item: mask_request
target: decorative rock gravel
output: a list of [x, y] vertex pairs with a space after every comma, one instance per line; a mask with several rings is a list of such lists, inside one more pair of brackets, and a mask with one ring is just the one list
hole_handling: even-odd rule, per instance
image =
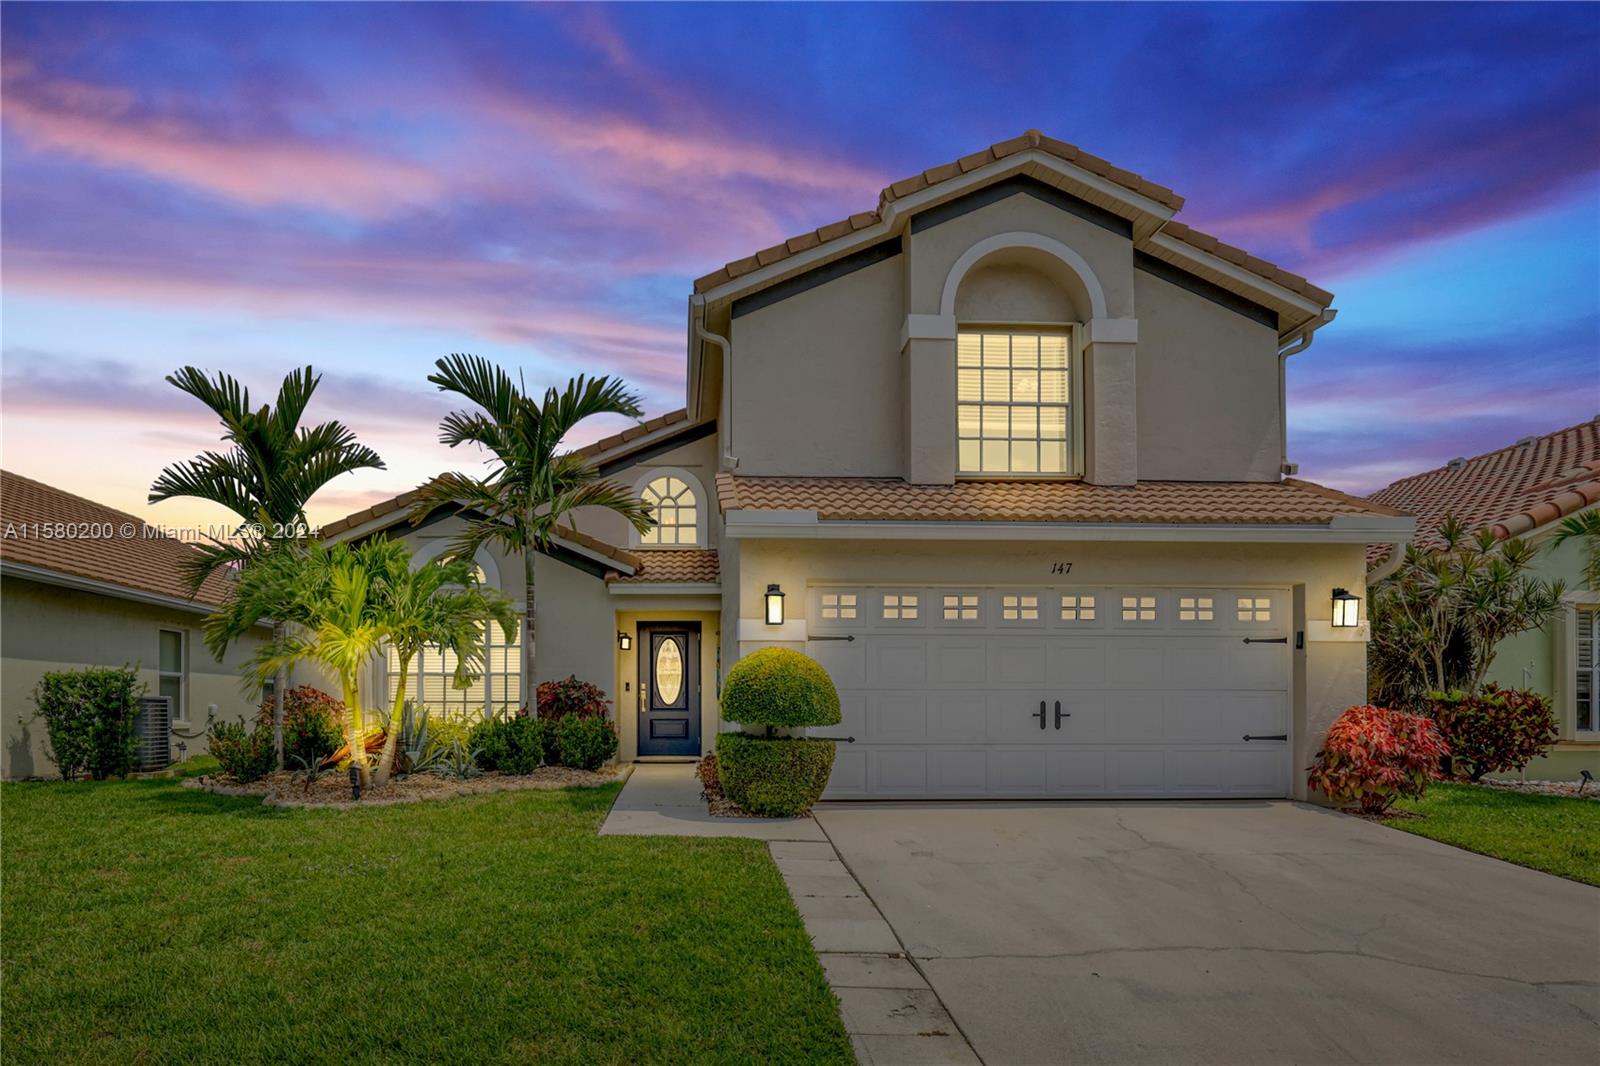
[[1507, 791], [1600, 800], [1600, 780], [1583, 787], [1576, 783], [1561, 781], [1508, 781], [1484, 780], [1476, 783], [1480, 786]]
[[541, 767], [532, 774], [517, 776], [488, 773], [463, 781], [430, 774], [421, 774], [392, 779], [384, 789], [365, 789], [361, 801], [351, 801], [348, 775], [335, 772], [325, 773], [308, 789], [304, 781], [282, 770], [256, 782], [241, 785], [222, 775], [203, 775], [183, 780], [184, 787], [230, 796], [260, 796], [265, 806], [348, 808], [385, 805], [521, 790], [548, 790], [572, 787], [597, 787], [626, 779], [626, 768], [607, 768], [596, 772], [562, 767]]

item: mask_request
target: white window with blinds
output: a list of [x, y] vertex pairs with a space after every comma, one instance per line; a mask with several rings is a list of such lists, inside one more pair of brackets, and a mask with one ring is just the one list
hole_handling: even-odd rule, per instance
[[1584, 606], [1576, 609], [1576, 665], [1575, 690], [1576, 730], [1592, 732], [1600, 731], [1600, 607]]
[[[431, 713], [476, 718], [485, 714], [515, 712], [522, 704], [520, 639], [522, 626], [519, 620], [516, 638], [508, 642], [498, 624], [487, 625], [485, 671], [468, 689], [454, 688], [453, 681], [457, 660], [454, 653], [431, 647], [423, 649], [411, 662], [408, 680], [408, 698]], [[393, 705], [399, 678], [398, 654], [390, 647], [387, 656], [386, 683], [387, 705]]]
[[1070, 338], [1067, 332], [1025, 332], [985, 329], [962, 330], [957, 339], [957, 400], [958, 472], [963, 475], [1007, 475], [1062, 476], [1076, 473], [1071, 392]]

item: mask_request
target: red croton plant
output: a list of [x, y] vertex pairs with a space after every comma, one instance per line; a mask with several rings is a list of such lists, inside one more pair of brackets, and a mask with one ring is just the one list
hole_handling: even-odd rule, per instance
[[1381, 815], [1397, 798], [1421, 796], [1428, 782], [1439, 777], [1440, 760], [1451, 753], [1448, 745], [1433, 720], [1412, 714], [1370, 706], [1357, 706], [1347, 709], [1332, 725], [1309, 773], [1308, 783], [1338, 803], [1357, 803], [1364, 814]]
[[570, 676], [565, 680], [544, 682], [539, 685], [536, 693], [538, 717], [549, 720], [573, 716], [582, 718], [607, 717], [610, 704], [603, 690], [592, 684]]
[[1433, 697], [1433, 718], [1441, 725], [1450, 745], [1457, 773], [1475, 782], [1486, 774], [1520, 770], [1535, 758], [1545, 753], [1558, 737], [1558, 726], [1549, 701], [1537, 692], [1503, 689], [1489, 682], [1478, 695], [1453, 694]]

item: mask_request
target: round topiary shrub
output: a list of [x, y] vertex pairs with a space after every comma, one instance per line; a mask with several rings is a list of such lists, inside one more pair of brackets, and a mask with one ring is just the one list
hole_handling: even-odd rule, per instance
[[841, 720], [839, 696], [830, 676], [820, 664], [800, 652], [778, 648], [769, 648], [754, 652], [738, 661], [728, 673], [721, 698], [722, 717], [726, 720], [748, 725], [776, 727], [802, 727], [838, 724]]
[[753, 814], [784, 817], [799, 816], [809, 810], [820, 797], [827, 784], [835, 756], [833, 741], [817, 738], [789, 737], [759, 737], [741, 733], [719, 733], [716, 743], [717, 754], [716, 765], [724, 796]]
[[724, 732], [717, 737], [717, 771], [725, 797], [752, 813], [773, 816], [797, 816], [808, 810], [822, 796], [836, 755], [833, 740], [772, 736], [773, 729], [834, 725], [841, 721], [839, 696], [830, 676], [818, 662], [794, 650], [771, 648], [755, 652], [736, 663], [725, 680], [721, 701], [723, 719], [766, 729], [767, 736]]

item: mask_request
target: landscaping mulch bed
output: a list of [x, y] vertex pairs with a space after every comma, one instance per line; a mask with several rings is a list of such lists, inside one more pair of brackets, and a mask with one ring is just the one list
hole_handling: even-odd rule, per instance
[[1579, 798], [1600, 801], [1600, 783], [1590, 784], [1580, 792], [1580, 785], [1563, 781], [1514, 781], [1482, 780], [1475, 783], [1477, 786], [1512, 792]]
[[225, 775], [204, 775], [183, 780], [182, 786], [224, 795], [260, 796], [266, 806], [351, 808], [443, 799], [508, 791], [559, 789], [573, 787], [597, 787], [613, 783], [627, 776], [622, 768], [606, 768], [596, 771], [546, 766], [528, 775], [515, 776], [489, 773], [461, 781], [432, 774], [420, 774], [392, 779], [383, 789], [365, 789], [360, 801], [351, 801], [349, 778], [343, 773], [326, 773], [308, 788], [302, 779], [287, 771], [278, 771], [259, 781], [240, 785]]

